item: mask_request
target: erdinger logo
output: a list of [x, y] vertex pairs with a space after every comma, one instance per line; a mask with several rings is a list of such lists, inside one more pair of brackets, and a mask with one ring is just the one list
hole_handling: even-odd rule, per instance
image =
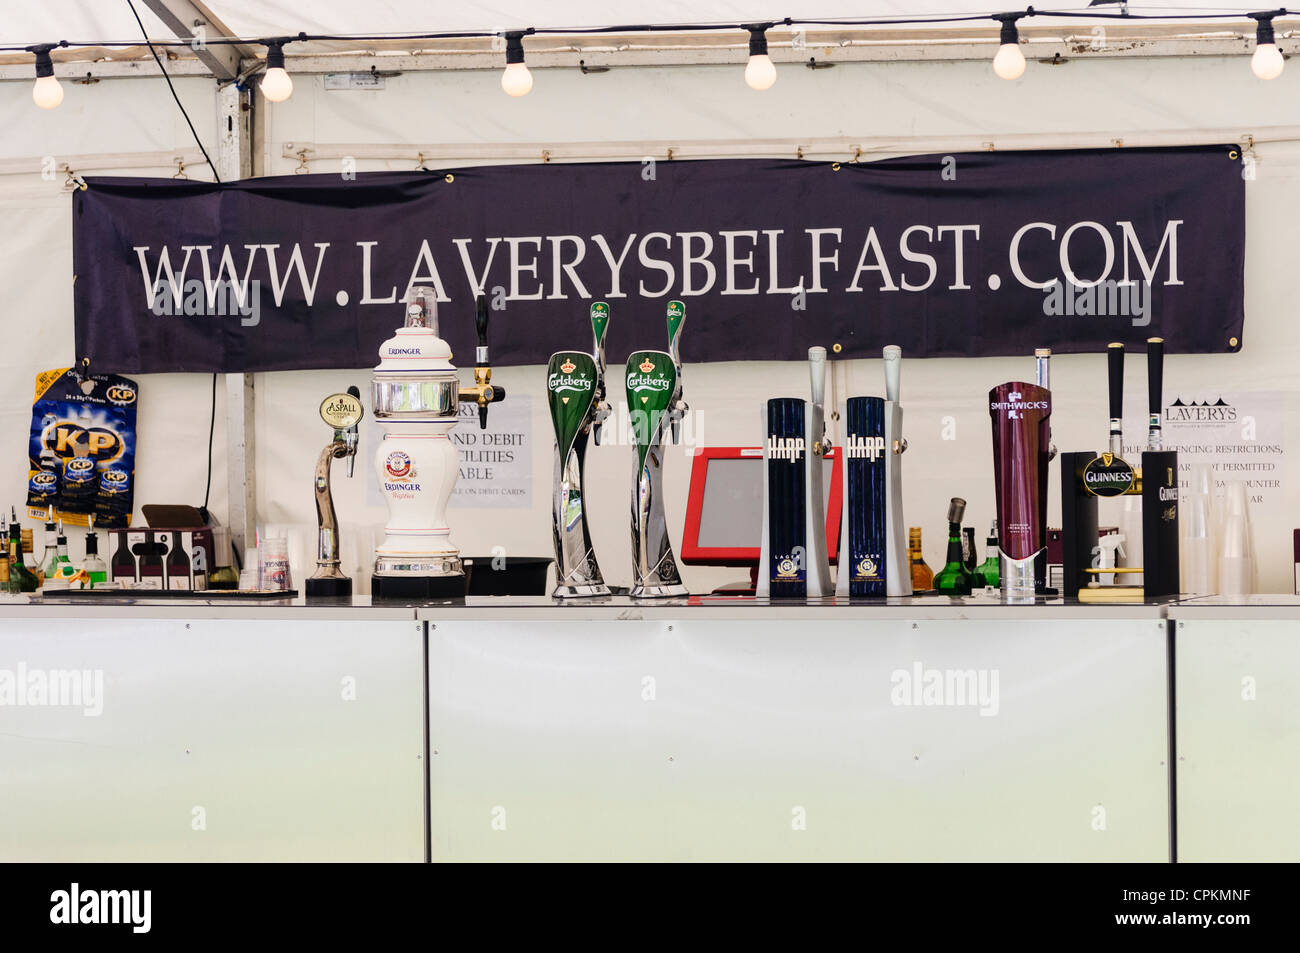
[[128, 405], [135, 402], [137, 394], [132, 387], [124, 385], [116, 385], [109, 388], [106, 393], [107, 399], [112, 403], [119, 405]]
[[403, 479], [412, 475], [413, 467], [409, 457], [404, 451], [393, 451], [387, 457], [385, 463], [386, 472], [395, 479]]

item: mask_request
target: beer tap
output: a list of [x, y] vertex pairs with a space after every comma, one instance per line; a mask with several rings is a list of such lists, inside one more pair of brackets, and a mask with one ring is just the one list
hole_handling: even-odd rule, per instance
[[504, 388], [491, 384], [492, 369], [490, 363], [488, 341], [489, 313], [486, 295], [480, 293], [476, 299], [476, 320], [477, 338], [476, 361], [474, 372], [474, 384], [459, 391], [461, 398], [473, 397], [478, 405], [480, 429], [487, 429], [488, 404], [500, 401], [506, 396]]
[[680, 354], [680, 338], [685, 318], [684, 303], [675, 300], [668, 303], [667, 312], [667, 325], [669, 341], [669, 350], [677, 375], [677, 386], [668, 412], [673, 444], [679, 443], [680, 432], [680, 422], [690, 408], [682, 398], [682, 364]]
[[591, 428], [595, 445], [599, 446], [603, 422], [612, 414], [612, 408], [607, 399], [605, 339], [610, 319], [609, 304], [602, 302], [594, 302], [590, 310], [590, 318], [593, 331], [596, 372]]
[[347, 476], [352, 478], [359, 436], [358, 425], [364, 413], [358, 388], [352, 385], [345, 394], [333, 394], [321, 403], [320, 414], [325, 423], [333, 428], [333, 439], [320, 453], [314, 476], [314, 485], [318, 525], [318, 553], [316, 573], [306, 581], [306, 594], [310, 597], [351, 595], [352, 580], [340, 571], [340, 562], [337, 517], [332, 497], [331, 477], [332, 461], [341, 458], [347, 459]]

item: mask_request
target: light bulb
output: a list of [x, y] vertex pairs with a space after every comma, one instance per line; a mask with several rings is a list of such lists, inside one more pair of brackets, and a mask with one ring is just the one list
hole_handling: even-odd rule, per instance
[[750, 55], [745, 70], [745, 81], [752, 88], [760, 91], [769, 89], [775, 82], [777, 78], [776, 69], [769, 55], [765, 54]]
[[515, 97], [523, 96], [529, 93], [533, 86], [533, 78], [525, 63], [520, 62], [507, 64], [502, 74], [501, 83], [503, 90], [508, 94]]
[[267, 100], [273, 102], [282, 102], [288, 99], [293, 91], [293, 82], [286, 70], [282, 67], [274, 67], [266, 70], [259, 87]]
[[1022, 76], [1026, 67], [1026, 61], [1017, 43], [1008, 43], [1000, 46], [993, 60], [993, 68], [997, 76], [1006, 80], [1015, 80]]
[[53, 109], [60, 105], [64, 97], [64, 92], [57, 78], [51, 75], [37, 78], [33, 90], [33, 99], [36, 105], [44, 109]]
[[1251, 68], [1253, 72], [1259, 79], [1266, 80], [1274, 79], [1282, 73], [1284, 66], [1284, 58], [1274, 43], [1263, 43], [1256, 46], [1251, 62]]

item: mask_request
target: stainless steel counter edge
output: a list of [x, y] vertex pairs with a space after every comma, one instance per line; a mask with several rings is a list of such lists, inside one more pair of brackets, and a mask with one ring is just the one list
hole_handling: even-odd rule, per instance
[[1000, 619], [1022, 621], [1144, 619], [1300, 619], [1300, 598], [1287, 595], [1230, 598], [1220, 597], [1146, 603], [1082, 604], [1045, 599], [1029, 605], [1011, 605], [990, 597], [890, 599], [884, 602], [851, 604], [829, 599], [800, 602], [707, 596], [644, 602], [624, 596], [568, 601], [537, 597], [471, 597], [463, 602], [431, 604], [373, 602], [366, 596], [328, 600], [204, 600], [78, 596], [50, 597], [0, 596], [0, 619], [99, 618], [174, 619], [240, 619], [420, 621], [497, 619], [506, 620], [738, 620], [771, 619], [828, 621]]

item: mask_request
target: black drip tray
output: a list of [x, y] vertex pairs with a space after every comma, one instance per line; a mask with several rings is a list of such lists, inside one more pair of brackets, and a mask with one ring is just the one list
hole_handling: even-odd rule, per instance
[[547, 557], [497, 557], [484, 556], [462, 558], [469, 579], [468, 592], [469, 596], [545, 595], [549, 569], [554, 559]]

